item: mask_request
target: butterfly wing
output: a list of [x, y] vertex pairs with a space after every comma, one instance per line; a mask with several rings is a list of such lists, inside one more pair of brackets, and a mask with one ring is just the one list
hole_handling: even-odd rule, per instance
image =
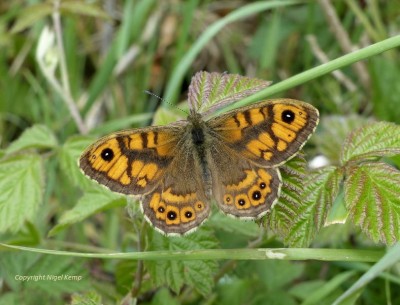
[[269, 167], [278, 166], [294, 156], [302, 147], [314, 131], [318, 123], [319, 117], [318, 110], [309, 104], [299, 101], [288, 99], [276, 99], [278, 100], [266, 101], [246, 107], [231, 111], [221, 116], [215, 118], [208, 121], [208, 124], [215, 133], [215, 137], [225, 144], [232, 150], [236, 152], [244, 158], [249, 160], [263, 167]]
[[205, 186], [201, 178], [202, 178], [199, 165], [193, 155], [193, 151], [184, 146], [177, 153], [173, 162], [159, 185], [154, 191], [147, 195], [143, 196], [141, 206], [147, 220], [160, 232], [167, 235], [180, 235], [192, 232], [207, 219], [210, 213], [210, 207], [209, 200], [206, 195]]
[[80, 167], [84, 174], [113, 191], [130, 195], [142, 195], [150, 192], [159, 184], [167, 169], [173, 160], [175, 152], [178, 147], [180, 128], [168, 127], [148, 127], [139, 129], [123, 131], [102, 138], [86, 149], [80, 158], [79, 163]]
[[243, 158], [227, 146], [219, 145], [214, 145], [210, 150], [210, 158], [211, 170], [213, 195], [219, 208], [226, 214], [243, 219], [253, 219], [258, 218], [266, 214], [272, 207], [277, 200], [279, 196], [281, 184], [281, 179], [279, 169], [275, 168], [263, 168]]
[[213, 185], [213, 195], [222, 211], [233, 216], [246, 219], [259, 218], [267, 213], [279, 197], [281, 182], [280, 172], [277, 166], [283, 163], [295, 155], [305, 143], [314, 130], [318, 122], [318, 111], [310, 105], [299, 101], [283, 99], [263, 102], [247, 107], [232, 111], [208, 121], [210, 128], [213, 132], [214, 144], [210, 147], [209, 163], [211, 164]]
[[89, 147], [82, 155], [79, 162], [82, 170], [85, 174], [113, 191], [125, 194], [141, 196], [141, 206], [146, 219], [162, 233], [171, 235], [176, 234], [184, 234], [198, 227], [208, 217], [210, 210], [209, 200], [205, 194], [205, 188], [202, 182], [200, 168], [193, 154], [187, 134], [187, 129], [183, 126], [168, 125], [168, 126], [153, 127], [124, 131], [104, 137]]

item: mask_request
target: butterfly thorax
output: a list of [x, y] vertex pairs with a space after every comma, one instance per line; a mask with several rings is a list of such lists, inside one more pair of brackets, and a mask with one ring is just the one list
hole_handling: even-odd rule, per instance
[[211, 176], [207, 159], [207, 152], [210, 145], [210, 141], [212, 141], [212, 137], [210, 137], [209, 130], [208, 126], [199, 113], [194, 113], [188, 116], [188, 121], [189, 123], [187, 127], [187, 131], [190, 135], [190, 140], [192, 144], [192, 147], [194, 147], [193, 154], [197, 166], [199, 166], [201, 170], [203, 182], [206, 189], [206, 193], [209, 193], [207, 189], [211, 187]]
[[193, 143], [196, 146], [200, 146], [204, 144], [205, 142], [205, 123], [202, 119], [200, 114], [193, 114], [188, 117], [189, 124], [190, 128], [191, 136]]

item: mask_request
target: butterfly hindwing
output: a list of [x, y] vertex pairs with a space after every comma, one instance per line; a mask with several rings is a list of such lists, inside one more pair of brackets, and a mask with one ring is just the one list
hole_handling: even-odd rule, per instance
[[184, 137], [179, 148], [176, 152], [173, 162], [169, 167], [158, 187], [148, 195], [143, 196], [141, 206], [146, 218], [156, 229], [165, 234], [172, 235], [179, 235], [191, 232], [208, 218], [210, 211], [209, 199], [206, 194], [206, 187], [202, 178], [201, 170], [198, 161], [194, 156], [194, 152], [185, 148], [190, 139]]
[[277, 200], [280, 192], [281, 182], [280, 174], [278, 168], [263, 168], [243, 158], [223, 143], [215, 145], [219, 148], [210, 148], [210, 164], [212, 180], [212, 192], [218, 206], [225, 214], [244, 219], [253, 219], [258, 218], [266, 214], [272, 207]]

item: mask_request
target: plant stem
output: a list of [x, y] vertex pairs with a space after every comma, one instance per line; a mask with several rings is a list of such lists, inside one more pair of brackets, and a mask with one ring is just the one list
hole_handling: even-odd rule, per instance
[[[44, 73], [50, 83], [53, 87], [60, 95], [66, 104], [75, 123], [81, 134], [87, 134], [87, 130], [86, 126], [81, 117], [78, 109], [70, 91], [70, 87], [65, 56], [63, 40], [62, 39], [62, 32], [60, 16], [60, 0], [54, 0], [54, 7], [52, 15], [56, 38], [57, 47], [60, 60], [60, 67], [61, 81], [62, 85], [59, 84], [57, 80], [45, 70]], [[41, 69], [45, 69], [44, 67]]]
[[0, 243], [3, 247], [39, 253], [65, 256], [91, 258], [114, 259], [129, 259], [152, 260], [227, 260], [231, 259], [240, 260], [266, 260], [270, 259], [289, 260], [308, 260], [331, 261], [341, 261], [376, 262], [384, 255], [384, 251], [380, 250], [332, 249], [285, 248], [269, 248], [247, 249], [205, 249], [185, 251], [160, 251], [104, 254], [100, 253], [83, 253], [41, 249], [18, 246], [4, 244]]
[[267, 97], [289, 89], [326, 74], [349, 65], [358, 61], [363, 60], [381, 53], [394, 48], [400, 46], [400, 34], [377, 43], [330, 61], [330, 62], [323, 64], [296, 75], [260, 91], [234, 104], [224, 108], [223, 112], [236, 108], [247, 105], [266, 98]]

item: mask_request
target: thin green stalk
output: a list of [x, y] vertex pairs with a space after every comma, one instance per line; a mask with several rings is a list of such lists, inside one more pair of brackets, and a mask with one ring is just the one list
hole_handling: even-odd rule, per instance
[[363, 275], [344, 293], [340, 297], [335, 300], [334, 305], [345, 304], [346, 300], [351, 299], [355, 295], [375, 278], [381, 274], [385, 270], [391, 267], [399, 262], [400, 258], [400, 243], [397, 243], [374, 265]]
[[376, 262], [384, 255], [384, 251], [374, 250], [333, 249], [318, 249], [296, 248], [269, 248], [247, 249], [207, 249], [184, 251], [157, 251], [143, 252], [121, 253], [84, 253], [41, 249], [10, 245], [0, 243], [0, 246], [25, 251], [47, 254], [74, 257], [92, 258], [113, 259], [164, 260], [229, 260], [233, 259], [238, 260], [268, 260], [272, 259], [285, 260], [308, 260], [331, 261], [339, 261]]
[[364, 12], [358, 5], [355, 0], [346, 0], [347, 4], [359, 20], [363, 25], [365, 29], [370, 36], [374, 41], [379, 41], [380, 37], [379, 34], [372, 25], [368, 18]]
[[285, 1], [269, 1], [267, 2], [261, 1], [240, 7], [223, 18], [214, 23], [204, 31], [186, 54], [178, 64], [172, 73], [170, 81], [167, 86], [163, 104], [166, 106], [169, 104], [173, 104], [176, 102], [180, 87], [185, 74], [189, 69], [192, 63], [207, 43], [221, 30], [228, 25], [228, 24], [269, 9], [290, 5], [303, 3], [298, 1]]
[[289, 89], [326, 74], [354, 63], [368, 58], [394, 48], [400, 46], [400, 35], [397, 35], [359, 50], [345, 55], [326, 63], [313, 68], [289, 78], [256, 93], [234, 104], [223, 109], [225, 111], [249, 104], [253, 102], [261, 100], [273, 95]]

